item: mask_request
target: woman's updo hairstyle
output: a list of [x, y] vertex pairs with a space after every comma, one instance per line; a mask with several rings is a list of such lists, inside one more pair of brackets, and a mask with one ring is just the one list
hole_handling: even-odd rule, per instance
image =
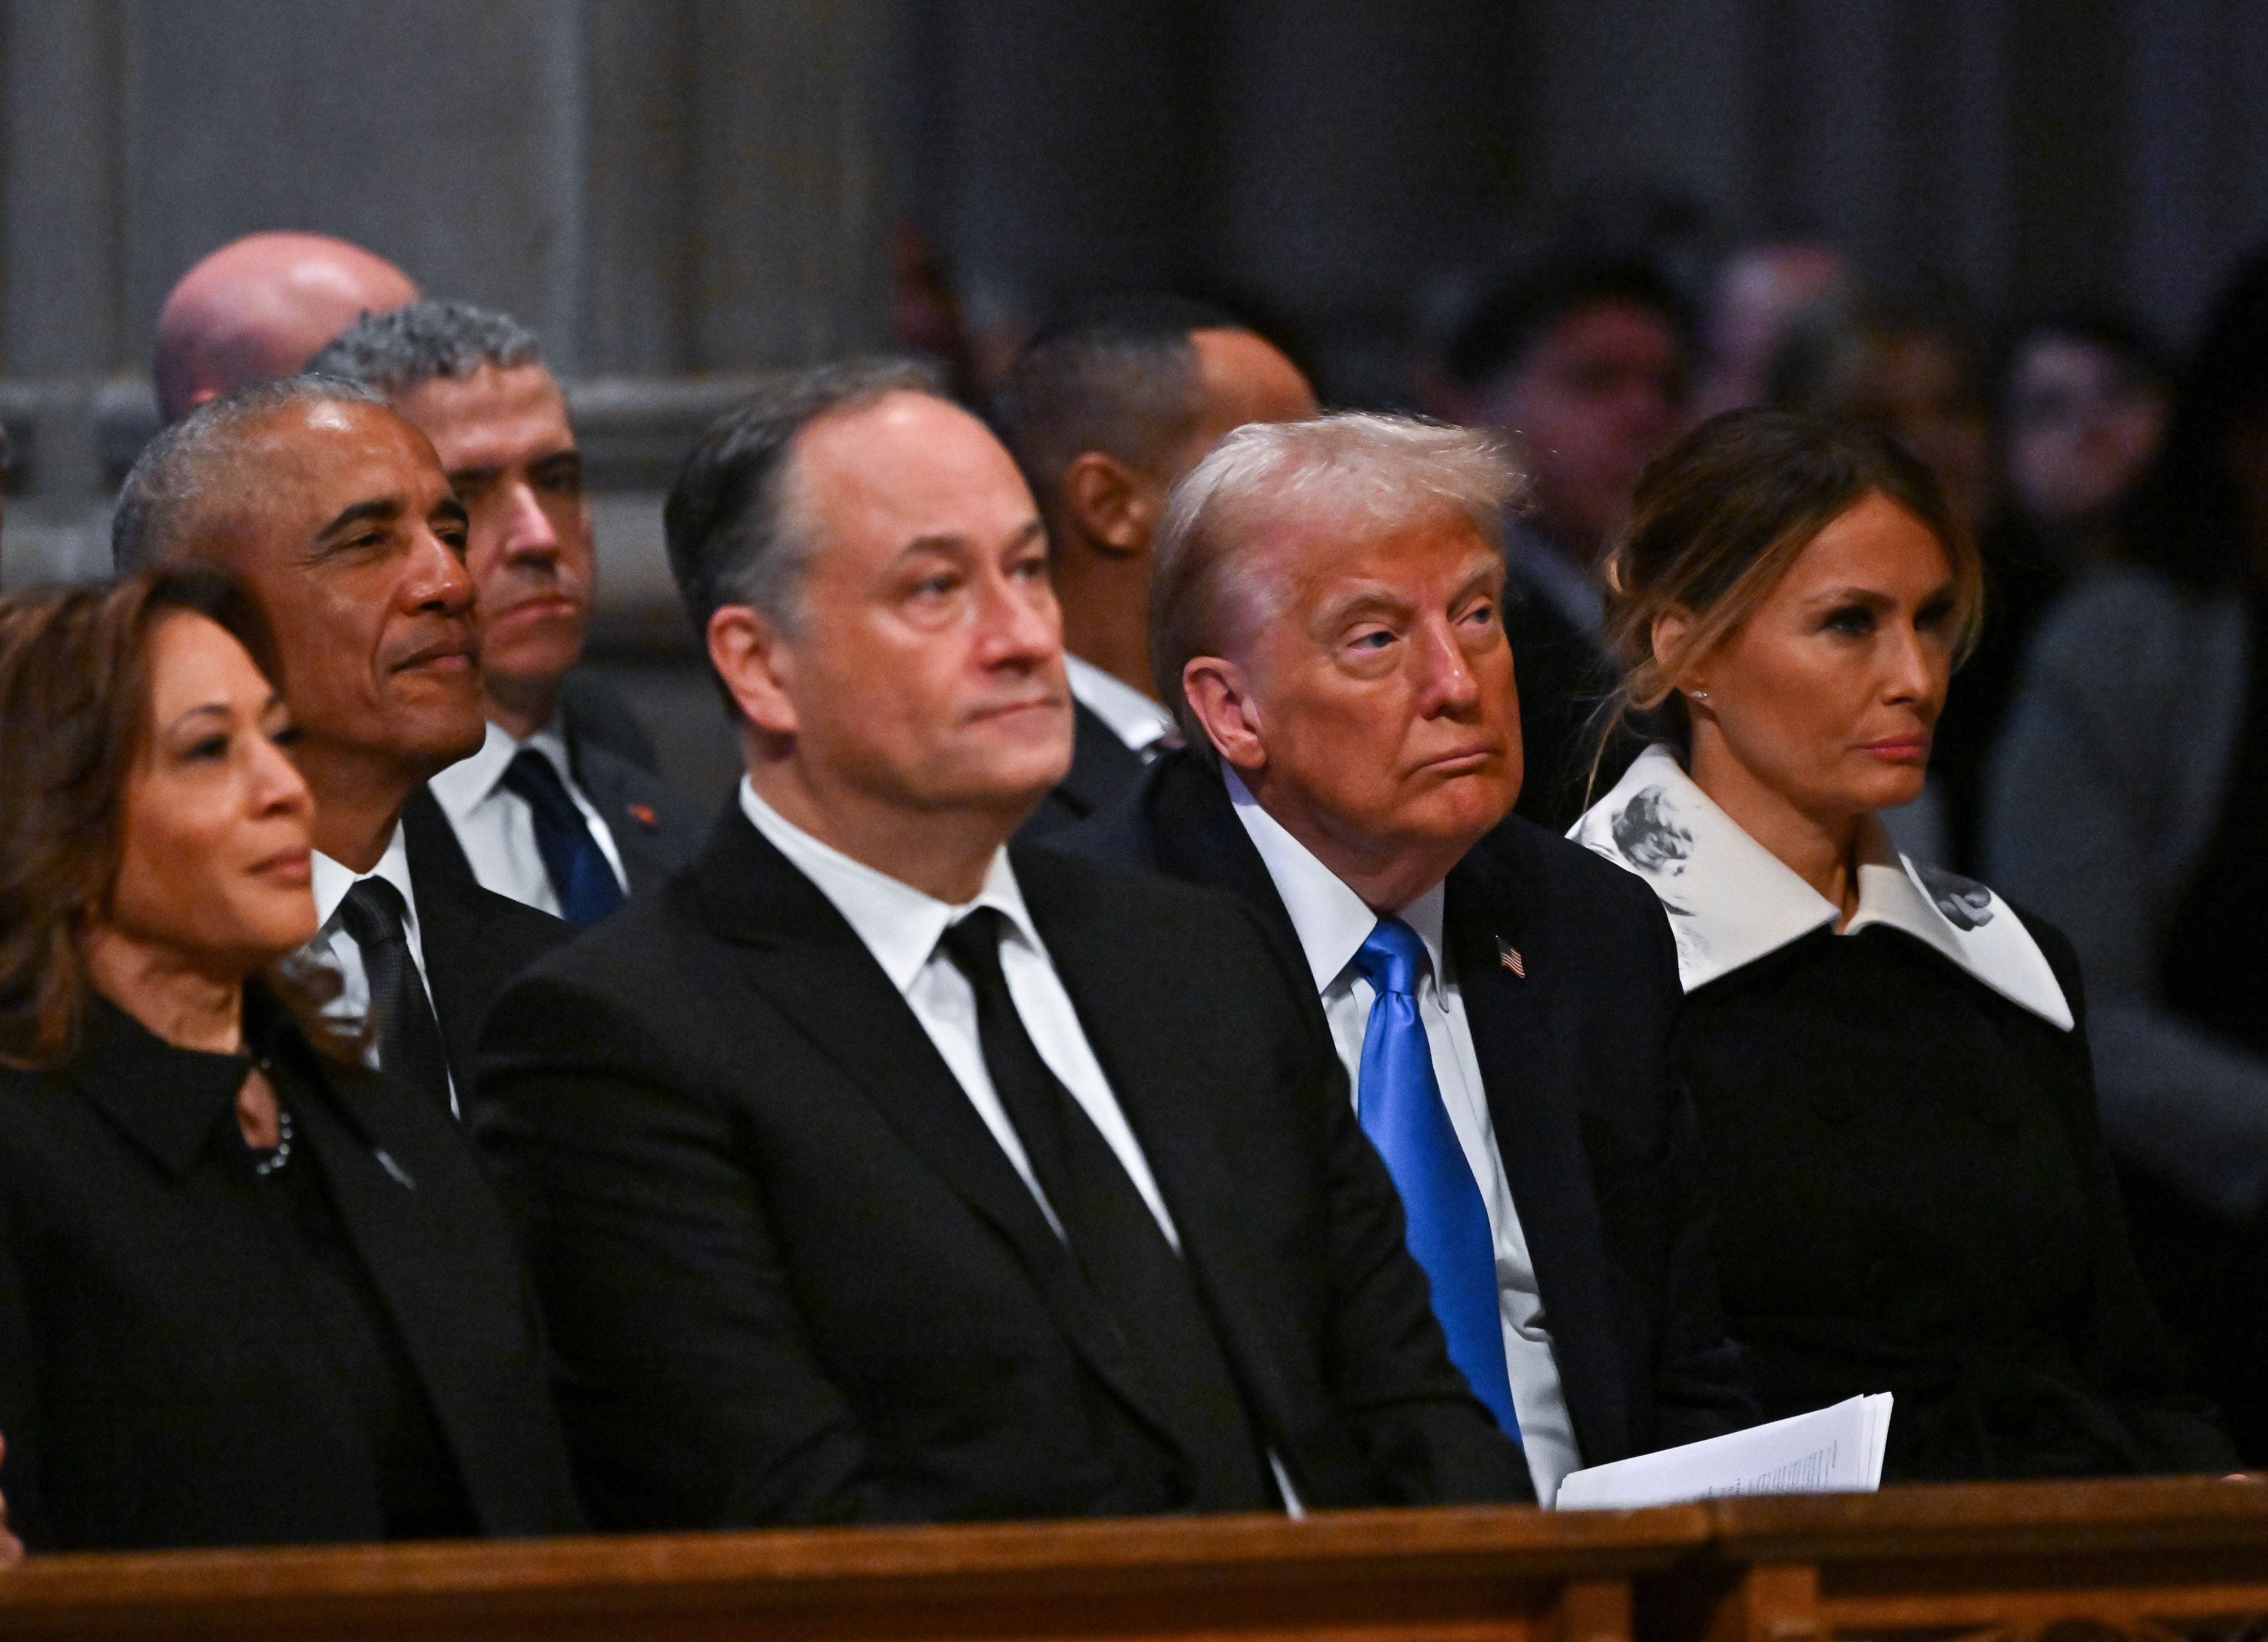
[[[1973, 647], [1982, 612], [1982, 572], [1977, 548], [1931, 471], [1886, 431], [1804, 414], [1735, 409], [1704, 422], [1648, 466], [1636, 487], [1630, 519], [1609, 554], [1606, 642], [1623, 678], [1605, 705], [1602, 747], [1624, 730], [1690, 755], [1690, 721], [1674, 681], [1753, 616], [1801, 553], [1827, 526], [1870, 495], [1880, 493], [1913, 514], [1938, 540], [1952, 568], [1956, 663]], [[1657, 659], [1652, 639], [1658, 617], [1680, 607], [1693, 619], [1674, 652]]]

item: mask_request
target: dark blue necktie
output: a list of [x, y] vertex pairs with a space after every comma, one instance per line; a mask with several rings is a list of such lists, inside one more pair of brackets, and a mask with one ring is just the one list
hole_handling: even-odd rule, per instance
[[550, 760], [534, 747], [523, 747], [513, 755], [502, 784], [529, 804], [538, 847], [565, 920], [579, 927], [591, 924], [614, 911], [623, 901], [622, 889], [589, 825]]
[[1508, 1435], [1520, 1440], [1504, 1348], [1492, 1237], [1484, 1201], [1443, 1101], [1415, 993], [1427, 954], [1420, 937], [1404, 922], [1390, 917], [1381, 919], [1354, 960], [1375, 990], [1360, 1056], [1359, 1086], [1360, 1125], [1381, 1153], [1403, 1201], [1409, 1248], [1429, 1278], [1434, 1310], [1447, 1338], [1449, 1356]]

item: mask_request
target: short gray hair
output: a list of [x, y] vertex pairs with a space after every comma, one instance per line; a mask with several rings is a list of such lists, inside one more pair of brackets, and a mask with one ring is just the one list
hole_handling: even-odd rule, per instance
[[206, 402], [158, 432], [138, 457], [122, 487], [111, 524], [114, 566], [122, 574], [165, 564], [204, 561], [225, 526], [259, 492], [257, 480], [241, 470], [245, 447], [254, 429], [290, 409], [328, 403], [364, 403], [387, 408], [387, 398], [372, 387], [320, 375], [306, 374], [250, 387]]
[[1524, 490], [1525, 477], [1494, 435], [1420, 419], [1351, 411], [1295, 422], [1249, 424], [1228, 435], [1172, 491], [1153, 544], [1150, 648], [1159, 699], [1171, 705], [1189, 745], [1208, 758], [1211, 746], [1185, 702], [1182, 677], [1189, 659], [1227, 651], [1241, 617], [1247, 627], [1273, 608], [1247, 559], [1252, 544], [1271, 526], [1307, 519], [1334, 531], [1359, 526], [1387, 535], [1447, 512], [1464, 515], [1489, 543], [1500, 543], [1507, 515]]
[[747, 400], [713, 423], [683, 462], [664, 506], [665, 534], [673, 574], [698, 640], [717, 609], [730, 605], [751, 606], [784, 632], [799, 626], [802, 585], [814, 544], [789, 504], [792, 445], [802, 431], [822, 417], [864, 408], [895, 392], [945, 398], [942, 379], [933, 366], [907, 359], [879, 357], [830, 364], [768, 377]]
[[438, 378], [460, 379], [471, 376], [485, 366], [510, 369], [544, 364], [535, 334], [506, 314], [457, 302], [422, 299], [383, 313], [366, 313], [323, 348], [308, 363], [306, 371], [372, 386], [395, 396]]

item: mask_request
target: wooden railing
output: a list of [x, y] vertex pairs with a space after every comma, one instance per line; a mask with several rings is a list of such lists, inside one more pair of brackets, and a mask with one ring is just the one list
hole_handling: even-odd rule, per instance
[[1751, 1499], [1631, 1513], [1548, 1514], [1524, 1509], [1332, 1513], [1296, 1523], [1264, 1517], [613, 1538], [507, 1543], [34, 1557], [0, 1579], [0, 1637], [534, 1639], [538, 1642], [929, 1638], [970, 1642], [1292, 1638], [1345, 1642], [1829, 1642], [1837, 1638], [2174, 1638], [2268, 1631], [2268, 1487], [2198, 1481], [1892, 1490], [1877, 1496]]

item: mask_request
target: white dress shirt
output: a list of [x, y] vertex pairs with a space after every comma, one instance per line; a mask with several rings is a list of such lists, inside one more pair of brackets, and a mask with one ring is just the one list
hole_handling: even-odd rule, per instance
[[1004, 976], [1019, 1015], [1042, 1058], [1087, 1115], [1120, 1160], [1169, 1242], [1179, 1251], [1178, 1231], [1027, 912], [1005, 848], [996, 853], [978, 895], [966, 905], [949, 905], [849, 857], [796, 827], [762, 800], [745, 776], [739, 790], [741, 806], [754, 826], [834, 904], [896, 987], [1058, 1234], [1062, 1226], [1035, 1177], [1021, 1142], [990, 1079], [978, 1033], [974, 989], [938, 944], [947, 927], [980, 905], [998, 909], [1007, 919], [999, 951]]
[[[369, 873], [358, 873], [319, 851], [312, 852], [312, 889], [320, 922], [318, 932], [303, 951], [328, 962], [342, 976], [342, 990], [325, 1012], [359, 1022], [368, 1015], [371, 985], [359, 943], [344, 929], [339, 909], [352, 886], [365, 877], [383, 878], [399, 892], [403, 901], [405, 936], [418, 976], [431, 1001], [416, 895], [408, 861], [403, 831], [398, 821], [386, 850]], [[370, 1064], [378, 1065], [377, 1046], [373, 1040], [365, 1056]], [[456, 1108], [456, 1094], [451, 1073], [450, 1096], [453, 1113]]]
[[[1529, 1252], [1493, 1134], [1492, 1120], [1457, 981], [1443, 944], [1444, 888], [1439, 884], [1396, 914], [1421, 938], [1429, 961], [1418, 983], [1418, 1007], [1447, 1112], [1484, 1203], [1492, 1237], [1507, 1375], [1537, 1499], [1549, 1506], [1564, 1476], [1581, 1466]], [[1378, 923], [1380, 916], [1258, 804], [1232, 770], [1223, 769], [1236, 814], [1254, 843], [1290, 915], [1360, 1110], [1360, 1061], [1375, 990], [1353, 961]]]
[[563, 733], [556, 719], [523, 743], [491, 720], [479, 751], [434, 776], [428, 785], [449, 821], [481, 886], [556, 917], [562, 912], [557, 895], [537, 843], [532, 808], [526, 799], [503, 784], [514, 756], [523, 747], [533, 747], [553, 765], [616, 878], [627, 892], [627, 874], [608, 827], [574, 780]]
[[1097, 715], [1132, 752], [1145, 753], [1176, 727], [1170, 714], [1152, 698], [1093, 664], [1066, 652], [1064, 660], [1069, 686], [1076, 701]]

